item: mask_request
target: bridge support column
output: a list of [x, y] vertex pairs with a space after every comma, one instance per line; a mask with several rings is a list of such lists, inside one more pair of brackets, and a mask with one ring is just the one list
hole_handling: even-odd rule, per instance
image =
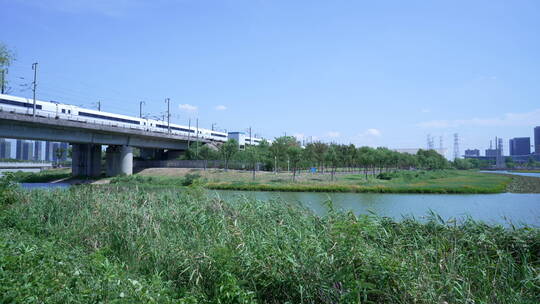
[[84, 176], [97, 177], [101, 175], [101, 145], [89, 144], [72, 144], [72, 176]]
[[132, 175], [133, 171], [133, 150], [131, 146], [127, 146], [109, 145], [106, 151], [107, 174], [108, 176], [125, 175]]

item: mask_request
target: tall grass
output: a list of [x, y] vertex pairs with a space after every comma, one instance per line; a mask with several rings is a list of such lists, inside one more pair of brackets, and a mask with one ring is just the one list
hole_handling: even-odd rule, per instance
[[[53, 241], [62, 252], [71, 248], [102, 256], [121, 268], [114, 271], [142, 279], [138, 281], [151, 295], [156, 292], [156, 280], [164, 285], [157, 302], [176, 301], [207, 303], [442, 303], [538, 303], [540, 299], [540, 230], [531, 228], [507, 229], [469, 220], [461, 224], [443, 222], [434, 215], [428, 223], [420, 223], [411, 219], [400, 222], [374, 216], [360, 216], [332, 211], [327, 216], [319, 217], [298, 205], [280, 201], [259, 201], [248, 199], [231, 202], [207, 196], [202, 188], [189, 187], [184, 191], [166, 191], [144, 192], [136, 187], [116, 193], [109, 188], [83, 186], [64, 191], [37, 191], [20, 193], [18, 201], [1, 211], [0, 229], [30, 235], [34, 238]], [[7, 285], [6, 289], [15, 288], [13, 281], [0, 281]], [[77, 255], [81, 264], [93, 262]], [[19, 270], [22, 276], [35, 270]], [[109, 288], [107, 284], [88, 288]], [[8, 260], [1, 263], [9, 265], [16, 262]], [[50, 252], [41, 257], [46, 260]]]

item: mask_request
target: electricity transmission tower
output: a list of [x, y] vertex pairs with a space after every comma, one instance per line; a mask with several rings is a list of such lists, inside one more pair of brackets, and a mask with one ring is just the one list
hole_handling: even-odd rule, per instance
[[434, 149], [434, 139], [429, 133], [427, 136], [427, 149], [430, 150]]
[[454, 160], [458, 159], [459, 157], [459, 140], [458, 133], [454, 133]]

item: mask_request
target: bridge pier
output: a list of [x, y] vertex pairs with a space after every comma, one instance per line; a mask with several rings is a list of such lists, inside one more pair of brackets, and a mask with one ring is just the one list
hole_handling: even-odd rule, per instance
[[129, 146], [121, 145], [109, 145], [106, 151], [107, 176], [126, 175], [133, 175], [133, 148]]
[[101, 145], [91, 144], [72, 144], [72, 176], [86, 176], [97, 177], [101, 175]]

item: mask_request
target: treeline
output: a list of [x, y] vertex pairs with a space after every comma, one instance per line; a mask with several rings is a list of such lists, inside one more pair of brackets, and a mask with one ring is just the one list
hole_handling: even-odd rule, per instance
[[291, 136], [283, 136], [276, 139], [271, 145], [264, 140], [259, 146], [248, 146], [241, 151], [237, 141], [232, 139], [220, 146], [217, 152], [206, 145], [192, 144], [183, 159], [196, 160], [224, 160], [226, 169], [230, 160], [245, 162], [251, 169], [255, 170], [259, 164], [259, 170], [276, 171], [291, 171], [294, 177], [298, 171], [315, 168], [317, 172], [335, 174], [338, 169], [350, 172], [363, 172], [364, 174], [385, 172], [390, 170], [415, 168], [429, 170], [450, 168], [454, 165], [448, 161], [434, 150], [420, 150], [415, 155], [393, 151], [383, 147], [373, 148], [365, 146], [358, 148], [352, 144], [347, 145], [341, 144], [331, 144], [320, 142], [309, 143], [303, 149], [297, 139]]

